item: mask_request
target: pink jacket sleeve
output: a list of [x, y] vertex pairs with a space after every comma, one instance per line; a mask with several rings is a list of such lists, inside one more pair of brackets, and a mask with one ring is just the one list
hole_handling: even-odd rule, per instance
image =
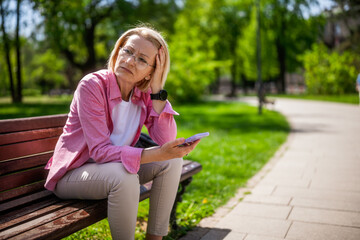
[[150, 113], [148, 119], [145, 123], [146, 127], [148, 128], [150, 137], [158, 144], [161, 146], [167, 142], [175, 139], [177, 134], [177, 127], [173, 115], [180, 115], [173, 110], [169, 101], [167, 101], [165, 106], [163, 110], [160, 114], [156, 113], [152, 107], [152, 102], [150, 99], [148, 107]]

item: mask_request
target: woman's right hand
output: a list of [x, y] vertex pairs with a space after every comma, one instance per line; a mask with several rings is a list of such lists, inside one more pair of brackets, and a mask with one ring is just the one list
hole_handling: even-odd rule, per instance
[[166, 159], [181, 158], [190, 153], [197, 145], [200, 141], [201, 140], [198, 140], [189, 144], [190, 145], [182, 146], [178, 146], [186, 141], [185, 140], [184, 138], [180, 138], [166, 143], [160, 147], [161, 155], [163, 155]]
[[186, 141], [185, 140], [184, 138], [180, 138], [172, 141], [170, 141], [159, 147], [159, 146], [154, 147], [145, 149], [142, 153], [141, 158], [141, 164], [150, 163], [150, 162], [159, 161], [163, 161], [175, 158], [181, 158], [190, 153], [197, 145], [200, 141], [201, 140], [198, 140], [186, 146], [178, 146]]

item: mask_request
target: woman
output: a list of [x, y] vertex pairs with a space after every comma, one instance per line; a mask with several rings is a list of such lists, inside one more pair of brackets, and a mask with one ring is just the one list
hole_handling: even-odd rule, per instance
[[[170, 63], [168, 50], [166, 42], [158, 32], [146, 27], [141, 27], [128, 30], [117, 41], [108, 62], [108, 69], [95, 72], [84, 77], [80, 82], [74, 95], [67, 121], [55, 148], [54, 154], [47, 164], [49, 171], [45, 187], [55, 193], [58, 197], [66, 199], [101, 199], [108, 198], [108, 218], [111, 232], [113, 239], [134, 239], [140, 184], [153, 180], [153, 184], [150, 199], [150, 204], [147, 239], [160, 239], [167, 234], [170, 213], [176, 194], [182, 167], [182, 157], [192, 151], [199, 141], [187, 146], [177, 146], [184, 142], [184, 138], [175, 139], [177, 131], [173, 115], [177, 115], [166, 98], [167, 94], [163, 89], [169, 69]], [[160, 147], [145, 149], [133, 147], [139, 138], [143, 124], [147, 127], [150, 136]]]

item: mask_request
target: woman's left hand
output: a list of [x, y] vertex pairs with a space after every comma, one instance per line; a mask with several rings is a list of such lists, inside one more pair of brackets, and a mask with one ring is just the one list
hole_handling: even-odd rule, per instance
[[151, 77], [150, 84], [151, 89], [152, 93], [158, 93], [162, 88], [162, 75], [164, 71], [165, 63], [165, 53], [163, 47], [160, 47], [156, 56], [156, 66], [154, 72]]

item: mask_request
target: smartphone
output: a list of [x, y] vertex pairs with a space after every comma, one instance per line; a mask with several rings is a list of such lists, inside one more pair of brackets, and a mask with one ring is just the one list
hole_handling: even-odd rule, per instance
[[209, 136], [209, 132], [205, 132], [203, 133], [199, 133], [192, 136], [184, 140], [186, 141], [182, 144], [178, 145], [179, 146], [184, 146], [188, 145], [197, 140], [205, 137]]

